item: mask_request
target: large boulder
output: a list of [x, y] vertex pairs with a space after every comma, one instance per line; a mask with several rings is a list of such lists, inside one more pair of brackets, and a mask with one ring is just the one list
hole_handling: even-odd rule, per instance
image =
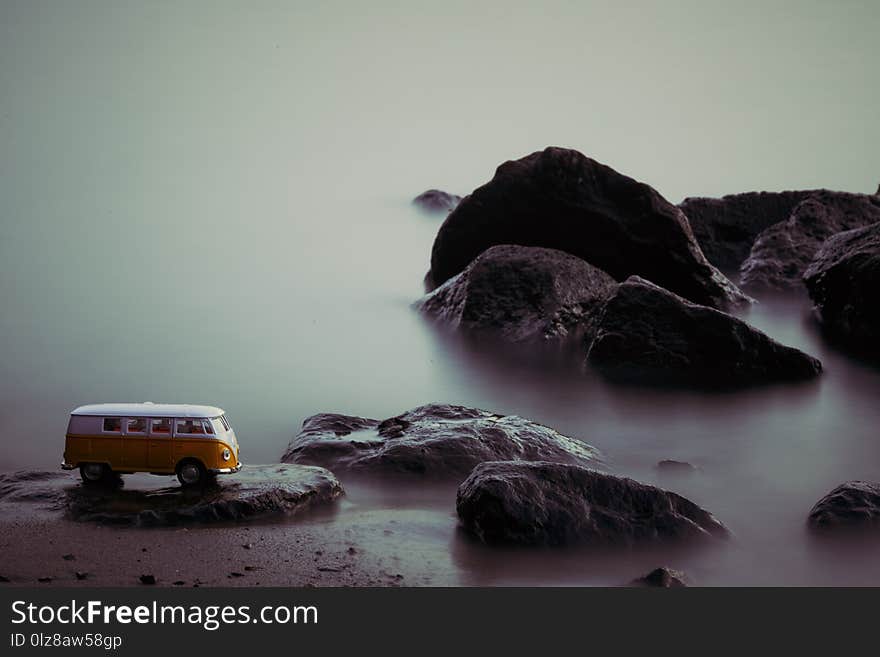
[[788, 218], [795, 207], [803, 201], [824, 190], [804, 190], [800, 191], [766, 192], [751, 192], [728, 195], [720, 198], [698, 197], [687, 198], [678, 206], [687, 216], [693, 232], [705, 256], [713, 265], [728, 273], [738, 272], [742, 263], [749, 255], [752, 245], [759, 234], [767, 228]]
[[880, 484], [858, 481], [850, 481], [835, 488], [816, 503], [809, 513], [807, 522], [809, 527], [818, 531], [857, 529], [880, 529]]
[[630, 545], [663, 541], [727, 538], [728, 530], [708, 512], [680, 495], [632, 480], [603, 473], [578, 465], [542, 462], [493, 461], [480, 464], [459, 487], [457, 497], [457, 512], [463, 527], [485, 543], [548, 546], [578, 544], [601, 545]]
[[463, 197], [436, 189], [430, 189], [420, 194], [413, 199], [412, 203], [421, 209], [433, 213], [447, 213], [454, 209], [459, 203]]
[[558, 250], [508, 245], [492, 246], [478, 256], [467, 268], [417, 303], [417, 307], [424, 313], [451, 327], [473, 333], [489, 334], [513, 343], [569, 341], [584, 345], [592, 317], [617, 284], [610, 276], [581, 259]]
[[[428, 404], [383, 421], [332, 414], [319, 414], [306, 419], [300, 432], [289, 444], [282, 461], [326, 466], [338, 472], [398, 474], [417, 474], [439, 479], [455, 478], [460, 480], [478, 464], [488, 460], [545, 460], [596, 466], [601, 462], [596, 449], [547, 427], [517, 416], [504, 416], [477, 409], [444, 404]], [[344, 431], [344, 426], [352, 426], [352, 431]]]
[[825, 332], [831, 338], [849, 350], [880, 361], [880, 306], [878, 292], [880, 288], [880, 222], [871, 226], [844, 232], [834, 236], [826, 241], [805, 273], [804, 280], [810, 296], [815, 303]]
[[200, 488], [183, 488], [173, 484], [167, 486], [168, 478], [151, 478], [144, 488], [126, 488], [126, 477], [101, 485], [83, 485], [69, 474], [34, 472], [13, 473], [0, 476], [0, 502], [35, 503], [47, 509], [63, 510], [72, 520], [124, 525], [161, 526], [254, 520], [279, 515], [289, 515], [310, 508], [331, 503], [343, 494], [342, 486], [332, 473], [322, 468], [296, 465], [277, 464], [261, 466], [245, 466], [235, 475], [220, 477], [213, 484]]
[[821, 371], [820, 361], [796, 349], [782, 345], [739, 319], [717, 310], [691, 303], [639, 277], [632, 277], [620, 285], [606, 303], [598, 321], [595, 338], [588, 351], [588, 362], [610, 379], [626, 382], [730, 387], [757, 383], [804, 380], [817, 376]]
[[788, 218], [766, 229], [758, 236], [741, 268], [740, 285], [751, 293], [802, 290], [802, 276], [825, 240], [836, 233], [869, 225], [880, 221], [880, 199], [872, 195], [868, 195], [821, 191], [797, 205]]
[[655, 190], [573, 150], [558, 148], [548, 148], [515, 161], [510, 161], [499, 166], [492, 180], [465, 197], [440, 228], [432, 249], [430, 280], [437, 287], [462, 271], [483, 251], [496, 244], [513, 244], [559, 249], [581, 258], [620, 281], [634, 274], [645, 277], [693, 301], [715, 307], [724, 307], [749, 301], [740, 291], [706, 260], [692, 234], [685, 215]]

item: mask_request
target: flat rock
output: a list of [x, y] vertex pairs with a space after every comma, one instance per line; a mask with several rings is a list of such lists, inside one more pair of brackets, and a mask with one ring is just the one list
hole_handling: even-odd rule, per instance
[[447, 213], [453, 210], [461, 201], [463, 197], [436, 189], [430, 189], [420, 194], [413, 199], [412, 203], [425, 211], [435, 213]]
[[584, 346], [591, 322], [597, 310], [617, 285], [613, 278], [579, 258], [559, 250], [498, 244], [484, 251], [467, 268], [417, 303], [418, 310], [450, 327], [473, 333], [490, 334], [509, 342], [576, 342]]
[[873, 360], [880, 360], [880, 306], [878, 294], [880, 287], [880, 222], [870, 226], [841, 233], [828, 239], [819, 250], [814, 260], [805, 273], [804, 280], [810, 297], [814, 301], [826, 335], [848, 350], [861, 354]]
[[780, 292], [803, 289], [802, 276], [825, 240], [836, 233], [866, 226], [880, 221], [880, 200], [876, 196], [836, 192], [820, 191], [796, 206], [788, 218], [767, 228], [759, 234], [741, 268], [740, 286], [751, 293]]
[[721, 311], [691, 303], [643, 279], [632, 277], [620, 285], [607, 302], [599, 319], [595, 338], [588, 352], [587, 361], [608, 378], [622, 382], [733, 387], [751, 384], [811, 379], [822, 371], [818, 360], [796, 349], [782, 345], [744, 322]]
[[795, 207], [804, 200], [825, 190], [804, 190], [800, 191], [765, 192], [750, 192], [728, 195], [720, 198], [700, 197], [688, 197], [678, 206], [687, 217], [693, 232], [706, 258], [715, 266], [726, 272], [738, 272], [743, 262], [748, 256], [757, 236], [765, 229], [787, 219]]
[[[547, 427], [517, 416], [504, 416], [477, 409], [443, 404], [430, 404], [382, 421], [334, 414], [319, 414], [306, 419], [300, 432], [290, 443], [281, 461], [325, 466], [339, 472], [416, 474], [437, 478], [463, 478], [479, 463], [489, 460], [542, 460], [598, 466], [602, 462], [596, 449]], [[352, 431], [345, 433], [339, 429], [351, 425]]]
[[681, 571], [675, 570], [664, 567], [660, 567], [641, 577], [636, 579], [631, 582], [631, 586], [636, 586], [658, 588], [678, 588], [687, 587], [688, 577]]
[[643, 276], [693, 301], [715, 307], [744, 304], [750, 300], [705, 259], [692, 233], [684, 213], [666, 200], [655, 190], [573, 150], [561, 148], [549, 148], [499, 166], [493, 179], [465, 198], [443, 223], [433, 245], [429, 281], [437, 287], [462, 271], [483, 251], [496, 244], [512, 244], [558, 249], [579, 257], [619, 280], [635, 275]]
[[632, 480], [603, 473], [578, 465], [541, 462], [494, 461], [479, 464], [459, 487], [457, 497], [457, 513], [464, 529], [486, 543], [549, 546], [577, 544], [598, 545], [630, 545], [668, 541], [687, 541], [728, 538], [729, 531], [709, 513], [680, 495]]
[[[115, 485], [85, 486], [69, 474], [25, 472], [3, 475], [0, 481], [0, 502], [37, 502], [47, 508], [63, 510], [70, 519], [124, 525], [159, 526], [253, 520], [269, 516], [294, 513], [311, 507], [331, 503], [344, 493], [342, 487], [333, 474], [323, 468], [282, 464], [257, 466], [244, 466], [238, 474], [219, 477], [215, 483], [195, 490], [178, 486], [149, 488], [137, 490], [124, 488], [127, 477], [119, 480]], [[168, 481], [157, 477], [156, 482]]]
[[834, 530], [868, 529], [875, 530], [880, 529], [880, 484], [861, 481], [850, 481], [835, 488], [816, 503], [809, 513], [807, 522], [810, 528], [821, 531]]

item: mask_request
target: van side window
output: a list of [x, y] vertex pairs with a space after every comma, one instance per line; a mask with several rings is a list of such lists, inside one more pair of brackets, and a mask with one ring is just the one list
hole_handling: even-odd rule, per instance
[[103, 418], [103, 431], [110, 433], [119, 433], [121, 430], [121, 418]]
[[195, 419], [178, 419], [176, 426], [176, 433], [179, 435], [204, 435], [205, 431], [201, 420]]
[[171, 432], [171, 421], [166, 418], [156, 418], [152, 420], [151, 434], [155, 436], [170, 436]]
[[129, 418], [127, 424], [127, 428], [126, 432], [129, 434], [146, 434], [147, 430], [147, 422], [145, 418]]

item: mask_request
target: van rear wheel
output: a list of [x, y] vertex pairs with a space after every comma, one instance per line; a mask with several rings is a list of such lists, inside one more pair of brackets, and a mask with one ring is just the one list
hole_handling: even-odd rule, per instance
[[206, 468], [200, 461], [193, 459], [189, 459], [180, 463], [177, 468], [177, 477], [181, 485], [187, 487], [200, 485], [206, 483], [208, 476]]
[[80, 466], [80, 474], [84, 483], [91, 484], [101, 482], [108, 478], [110, 471], [106, 464], [96, 463], [87, 463]]

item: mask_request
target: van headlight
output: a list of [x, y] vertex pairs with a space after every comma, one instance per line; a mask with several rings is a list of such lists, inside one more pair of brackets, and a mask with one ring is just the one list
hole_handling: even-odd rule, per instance
[[224, 448], [223, 452], [222, 453], [222, 457], [224, 461], [228, 461], [229, 460], [231, 456], [231, 452], [228, 448]]

